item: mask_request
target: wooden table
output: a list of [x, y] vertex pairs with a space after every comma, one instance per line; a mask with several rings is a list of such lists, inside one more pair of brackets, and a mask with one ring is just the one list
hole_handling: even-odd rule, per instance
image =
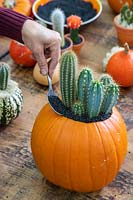
[[[97, 200], [95, 199], [104, 200], [129, 200], [133, 199], [133, 179], [131, 180], [133, 170], [132, 153], [133, 147], [131, 146], [133, 143], [133, 137], [130, 136], [133, 134], [133, 88], [121, 89], [121, 95], [117, 106], [121, 112], [125, 120], [127, 126], [129, 143], [128, 146], [128, 150], [126, 158], [117, 176], [113, 182], [98, 192], [92, 193], [86, 193], [84, 194], [65, 190], [52, 184], [44, 178], [35, 165], [31, 152], [30, 143], [31, 132], [34, 121], [38, 113], [42, 107], [47, 101], [47, 87], [41, 86], [34, 81], [32, 75], [32, 68], [22, 68], [14, 64], [9, 55], [7, 55], [2, 61], [8, 62], [11, 66], [12, 70], [11, 75], [12, 79], [17, 81], [23, 92], [24, 96], [24, 105], [23, 110], [19, 117], [6, 127], [4, 128], [0, 128], [0, 200], [77, 200]], [[113, 46], [117, 45], [116, 33], [113, 24], [114, 14], [109, 7], [106, 0], [103, 0], [103, 13], [97, 21], [82, 28], [82, 33], [85, 37], [86, 41], [84, 47], [83, 47], [79, 57], [80, 67], [84, 65], [89, 65], [95, 72], [97, 78], [102, 72], [102, 60], [104, 57], [106, 52], [110, 50]], [[7, 50], [10, 42], [7, 38], [0, 38], [0, 54]], [[55, 89], [59, 90], [58, 84], [56, 84]]]

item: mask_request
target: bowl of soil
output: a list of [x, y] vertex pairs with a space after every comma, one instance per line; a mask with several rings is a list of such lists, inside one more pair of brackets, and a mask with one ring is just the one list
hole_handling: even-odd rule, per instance
[[[85, 25], [90, 23], [94, 21], [101, 15], [102, 11], [102, 5], [100, 0], [36, 0], [33, 5], [32, 9], [34, 16], [38, 19], [42, 21], [48, 25], [52, 25], [51, 19], [50, 18], [52, 11], [56, 8], [60, 8], [64, 13], [67, 19], [70, 15], [76, 15], [80, 17], [81, 17], [82, 23], [81, 25]], [[67, 23], [66, 22], [64, 26], [67, 27]]]

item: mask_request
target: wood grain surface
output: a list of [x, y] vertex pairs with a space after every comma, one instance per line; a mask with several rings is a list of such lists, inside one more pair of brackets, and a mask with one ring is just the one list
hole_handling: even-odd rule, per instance
[[[30, 144], [31, 132], [35, 118], [40, 110], [47, 102], [47, 87], [41, 86], [34, 81], [32, 74], [33, 68], [23, 68], [14, 64], [14, 63], [8, 54], [7, 56], [1, 60], [10, 64], [12, 69], [11, 74], [12, 79], [17, 81], [23, 92], [24, 98], [24, 107], [19, 117], [6, 127], [0, 127], [0, 200], [74, 200], [133, 200], [133, 155], [132, 157], [133, 148], [133, 88], [121, 89], [120, 97], [117, 106], [124, 118], [127, 126], [129, 143], [128, 146], [128, 150], [126, 158], [118, 174], [111, 184], [110, 184], [98, 192], [90, 193], [78, 193], [65, 190], [52, 184], [44, 178], [35, 165], [31, 152]], [[114, 46], [117, 45], [117, 39], [115, 30], [113, 24], [113, 19], [115, 15], [109, 7], [106, 0], [102, 0], [103, 6], [103, 10], [102, 14], [98, 20], [82, 28], [81, 32], [85, 37], [86, 41], [79, 56], [79, 69], [86, 65], [90, 66], [95, 72], [95, 76], [98, 77], [102, 72], [102, 60], [107, 52]], [[6, 38], [0, 37], [0, 55], [2, 55], [9, 47], [10, 40]], [[59, 93], [59, 85], [57, 84], [53, 86]]]

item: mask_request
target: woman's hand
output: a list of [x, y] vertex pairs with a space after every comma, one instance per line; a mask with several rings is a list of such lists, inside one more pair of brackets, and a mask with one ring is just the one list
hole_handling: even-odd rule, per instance
[[[61, 39], [59, 33], [56, 32], [45, 27], [44, 27], [36, 22], [31, 20], [26, 20], [22, 28], [22, 38], [24, 43], [33, 53], [33, 55], [37, 61], [40, 68], [40, 72], [44, 75], [48, 74], [47, 73], [52, 77], [54, 70], [56, 66], [59, 61], [60, 55], [60, 45]], [[48, 64], [47, 62], [47, 58], [51, 58], [50, 62]]]

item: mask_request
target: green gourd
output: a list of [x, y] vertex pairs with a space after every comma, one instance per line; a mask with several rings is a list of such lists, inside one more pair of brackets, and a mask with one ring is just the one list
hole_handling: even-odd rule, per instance
[[23, 102], [23, 98], [22, 91], [18, 88], [18, 84], [14, 81], [10, 80], [10, 68], [8, 64], [3, 62], [0, 62], [0, 123], [1, 125], [5, 125], [9, 124], [12, 120], [16, 118], [21, 111], [22, 109]]

